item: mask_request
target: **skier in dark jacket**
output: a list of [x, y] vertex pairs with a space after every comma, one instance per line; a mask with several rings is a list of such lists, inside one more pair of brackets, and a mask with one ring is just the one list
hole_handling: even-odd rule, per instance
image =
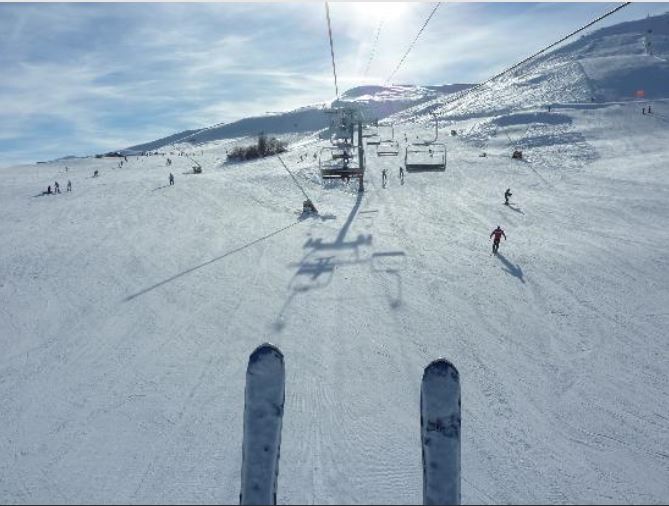
[[490, 235], [490, 239], [494, 236], [493, 246], [492, 248], [493, 254], [496, 254], [498, 250], [500, 241], [502, 236], [503, 236], [506, 241], [506, 237], [504, 232], [499, 225]]
[[509, 187], [507, 189], [504, 194], [505, 200], [505, 205], [509, 205], [509, 197], [513, 195], [512, 194]]
[[170, 173], [169, 176], [169, 183], [170, 185], [174, 185], [174, 177], [172, 173]]

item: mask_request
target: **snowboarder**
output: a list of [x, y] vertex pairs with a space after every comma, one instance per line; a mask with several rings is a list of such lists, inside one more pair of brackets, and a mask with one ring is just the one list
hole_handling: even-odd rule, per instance
[[383, 188], [385, 188], [387, 183], [387, 170], [384, 168], [382, 171], [382, 184]]
[[72, 190], [72, 184], [70, 180], [68, 180], [67, 185], [67, 192], [71, 192]]
[[497, 253], [502, 235], [506, 241], [506, 237], [504, 232], [498, 224], [498, 227], [490, 234], [490, 238], [494, 237], [493, 245], [492, 248], [493, 254], [497, 254]]
[[174, 177], [172, 173], [170, 173], [169, 176], [169, 183], [170, 185], [174, 185]]
[[509, 197], [513, 195], [512, 194], [510, 190], [510, 188], [507, 188], [504, 194], [505, 201], [505, 205], [509, 206]]
[[54, 185], [54, 193], [61, 193], [60, 191], [60, 187], [58, 182], [56, 181]]

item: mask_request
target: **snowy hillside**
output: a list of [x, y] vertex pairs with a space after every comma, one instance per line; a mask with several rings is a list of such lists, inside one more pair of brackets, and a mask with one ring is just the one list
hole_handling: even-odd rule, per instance
[[[196, 144], [218, 140], [237, 138], [254, 137], [261, 131], [268, 134], [286, 137], [290, 139], [327, 128], [332, 118], [325, 111], [326, 103], [303, 107], [292, 111], [242, 119], [229, 124], [209, 128], [199, 134], [197, 130], [181, 132], [159, 140], [131, 147], [120, 151], [129, 154], [134, 154], [170, 146], [174, 142], [187, 137], [187, 143]], [[411, 85], [383, 86], [362, 86], [346, 91], [334, 105], [355, 103], [369, 119], [382, 119], [409, 107], [440, 97], [446, 96], [471, 86], [467, 84], [424, 87]]]
[[[408, 174], [402, 186], [397, 173], [404, 157], [377, 156], [376, 147], [367, 146], [366, 192], [358, 194], [356, 182], [321, 184], [315, 153], [327, 145], [313, 129], [297, 133], [284, 159], [319, 208], [319, 217], [300, 218], [303, 195], [275, 157], [239, 164], [223, 164], [226, 150], [244, 130], [198, 139], [196, 148], [183, 143], [204, 171], [193, 175], [189, 158], [170, 155], [130, 156], [121, 168], [118, 159], [88, 158], [0, 169], [0, 245], [0, 503], [235, 503], [239, 502], [245, 372], [249, 354], [263, 341], [278, 345], [285, 358], [285, 397], [278, 493], [278, 503], [420, 503], [422, 499], [419, 399], [423, 367], [444, 355], [459, 369], [462, 392], [462, 498], [464, 503], [665, 503], [669, 495], [669, 171], [669, 91], [664, 87], [665, 55], [633, 54], [634, 34], [644, 33], [644, 20], [593, 34], [454, 104], [440, 97], [388, 116], [400, 146], [433, 135], [431, 110], [440, 118], [440, 139], [448, 145], [447, 171]], [[645, 90], [660, 90], [645, 101], [628, 95], [624, 76], [641, 70]], [[498, 224], [507, 232], [498, 256], [491, 256], [489, 234]], [[62, 194], [41, 195], [57, 179]], [[502, 205], [505, 188], [512, 189], [511, 206]], [[510, 159], [515, 147], [522, 148], [524, 160]], [[391, 175], [386, 189], [380, 182], [383, 168]], [[373, 101], [365, 89], [356, 97]]]

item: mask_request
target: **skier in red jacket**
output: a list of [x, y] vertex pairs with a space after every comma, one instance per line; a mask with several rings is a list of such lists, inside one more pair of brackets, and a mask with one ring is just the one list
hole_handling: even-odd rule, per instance
[[504, 232], [499, 225], [490, 235], [490, 239], [494, 236], [493, 246], [492, 247], [493, 254], [496, 254], [498, 250], [500, 241], [502, 236], [503, 236], [506, 241], [506, 237]]

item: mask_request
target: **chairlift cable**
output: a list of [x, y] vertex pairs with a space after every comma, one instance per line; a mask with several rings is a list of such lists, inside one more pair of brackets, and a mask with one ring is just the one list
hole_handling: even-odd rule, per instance
[[404, 62], [407, 57], [415, 45], [418, 39], [427, 26], [429, 22], [433, 16], [440, 5], [442, 5], [438, 1], [435, 6], [431, 12], [418, 32], [416, 36], [412, 42], [409, 46], [396, 67], [390, 75], [386, 80], [387, 85], [395, 75]]
[[339, 93], [338, 89], [336, 69], [332, 35], [330, 14], [328, 2], [325, 2], [325, 6], [328, 29], [329, 41], [331, 53], [332, 66], [333, 70], [335, 88], [336, 92], [336, 98], [339, 99]]
[[370, 66], [376, 55], [377, 48], [381, 30], [385, 22], [385, 16], [380, 21], [378, 25], [375, 37], [368, 61], [365, 69], [363, 74], [363, 78], [367, 76]]
[[295, 183], [302, 192], [306, 199], [312, 202], [313, 202], [307, 194], [306, 192], [292, 173], [288, 168], [280, 156], [277, 155], [277, 157], [283, 166], [284, 168], [289, 174]]
[[442, 106], [452, 103], [464, 97], [470, 93], [481, 88], [502, 76], [519, 67], [552, 48], [577, 34], [625, 7], [631, 4], [633, 2], [626, 2], [600, 16], [594, 20], [555, 42], [517, 63], [477, 85], [463, 91], [442, 103]]

